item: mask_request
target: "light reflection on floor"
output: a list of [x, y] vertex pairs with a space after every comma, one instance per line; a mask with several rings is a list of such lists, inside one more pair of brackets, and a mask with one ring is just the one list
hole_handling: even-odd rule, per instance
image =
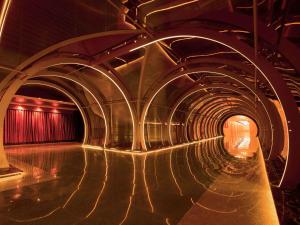
[[[227, 153], [223, 146], [223, 138], [194, 145], [147, 155], [131, 155], [87, 149], [83, 149], [78, 145], [67, 145], [30, 148], [7, 149], [10, 161], [20, 165], [26, 165], [27, 177], [20, 181], [18, 187], [0, 193], [0, 217], [1, 225], [30, 224], [59, 224], [111, 224], [145, 225], [168, 224], [230, 224], [256, 224], [269, 225], [278, 224], [277, 216], [265, 171], [264, 164], [260, 151], [250, 158], [237, 158]], [[33, 170], [29, 168], [38, 168]], [[37, 184], [37, 175], [39, 180]]]

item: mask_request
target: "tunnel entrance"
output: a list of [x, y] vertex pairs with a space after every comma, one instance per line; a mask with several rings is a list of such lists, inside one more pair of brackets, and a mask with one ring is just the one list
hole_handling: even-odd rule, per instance
[[63, 142], [82, 142], [84, 135], [84, 123], [80, 112], [76, 105], [69, 97], [56, 89], [44, 86], [32, 85], [26, 85], [21, 87], [13, 98], [7, 110], [4, 125], [4, 145], [34, 144]]
[[237, 158], [246, 158], [253, 157], [257, 151], [259, 146], [258, 136], [258, 128], [255, 122], [250, 118], [246, 116], [242, 115], [236, 115], [231, 117], [226, 120], [223, 126], [224, 140], [224, 146], [228, 153], [233, 156]]

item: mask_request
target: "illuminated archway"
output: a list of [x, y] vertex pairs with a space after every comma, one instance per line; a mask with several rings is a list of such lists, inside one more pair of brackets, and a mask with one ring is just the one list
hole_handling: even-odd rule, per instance
[[227, 150], [229, 154], [237, 158], [244, 158], [253, 157], [258, 150], [259, 147], [257, 138], [258, 132], [258, 128], [256, 122], [249, 117], [244, 115], [235, 115], [228, 118], [223, 125], [224, 142], [224, 146]]
[[36, 144], [44, 143], [67, 142], [75, 142], [84, 143], [87, 141], [88, 131], [88, 118], [81, 104], [78, 100], [78, 95], [76, 97], [62, 86], [43, 81], [36, 82], [38, 81], [29, 81], [20, 87], [9, 106], [5, 118], [4, 135], [5, 145]]

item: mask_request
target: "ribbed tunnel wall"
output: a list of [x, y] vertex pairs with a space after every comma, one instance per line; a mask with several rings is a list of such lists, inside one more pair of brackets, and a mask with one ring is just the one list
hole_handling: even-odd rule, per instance
[[[258, 90], [254, 92], [253, 84], [232, 71], [225, 68], [219, 68], [211, 65], [207, 62], [190, 62], [187, 68], [175, 66], [171, 60], [164, 55], [160, 47], [153, 45], [146, 48], [146, 51], [137, 50], [139, 55], [137, 60], [123, 68], [119, 66], [114, 68], [106, 64], [97, 67], [81, 57], [59, 57], [50, 55], [37, 61], [23, 73], [30, 74], [27, 84], [32, 83], [53, 86], [63, 90], [70, 95], [77, 101], [85, 120], [85, 138], [83, 144], [110, 148], [144, 150], [150, 150], [198, 141], [223, 135], [222, 127], [226, 119], [233, 115], [240, 114], [253, 118], [259, 128], [259, 138], [267, 158], [271, 152], [282, 152], [283, 130], [279, 115], [276, 109], [266, 96]], [[8, 97], [12, 97], [19, 87], [25, 84], [23, 80], [15, 80], [6, 93]], [[127, 54], [131, 51], [124, 49], [121, 54]]]
[[[118, 30], [120, 24], [113, 24], [112, 31], [95, 33], [84, 35], [75, 35], [45, 49], [30, 57], [7, 75], [1, 83], [0, 115], [4, 115], [12, 97], [21, 86], [31, 83], [55, 87], [69, 94], [81, 110], [85, 124], [85, 137], [83, 144], [106, 148], [125, 150], [147, 151], [190, 143], [223, 135], [223, 125], [227, 118], [234, 115], [244, 115], [254, 119], [259, 129], [258, 136], [266, 159], [270, 159], [285, 155], [286, 166], [290, 158], [297, 158], [299, 122], [298, 110], [290, 88], [296, 88], [287, 85], [287, 80], [268, 58], [267, 52], [271, 50], [270, 44], [274, 39], [268, 40], [263, 34], [259, 42], [262, 47], [259, 56], [255, 57], [253, 49], [253, 41], [249, 31], [240, 33], [219, 31], [215, 23], [203, 24], [196, 20], [187, 22], [186, 26], [171, 23], [162, 29], [158, 29], [151, 35], [139, 29], [133, 30]], [[293, 54], [289, 52], [283, 55], [278, 47], [276, 55], [293, 67]], [[285, 167], [284, 173], [290, 174], [298, 166], [294, 161]], [[0, 118], [0, 125], [2, 125], [4, 118]], [[228, 28], [235, 28], [229, 23]], [[209, 53], [203, 53], [207, 48]], [[1, 138], [0, 145], [4, 145]], [[287, 153], [282, 155], [284, 149]]]

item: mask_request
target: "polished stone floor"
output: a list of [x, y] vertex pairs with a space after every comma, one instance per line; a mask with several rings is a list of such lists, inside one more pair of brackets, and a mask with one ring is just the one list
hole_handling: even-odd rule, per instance
[[173, 224], [192, 225], [196, 224], [213, 225], [279, 225], [278, 220], [263, 161], [261, 151], [251, 145], [251, 154], [242, 153], [246, 151], [245, 144], [248, 140], [239, 140], [238, 144], [234, 144], [234, 148], [243, 147], [239, 155], [230, 154], [224, 147], [228, 148], [228, 143], [224, 143], [224, 139], [220, 138], [184, 147], [145, 154], [124, 154], [116, 152], [82, 148], [79, 144], [74, 144], [15, 147], [6, 149], [10, 163], [24, 170], [23, 176], [0, 182], [0, 225], [28, 224], [41, 225], [71, 225], [75, 224], [104, 225], [122, 224], [133, 225], [148, 225]]

